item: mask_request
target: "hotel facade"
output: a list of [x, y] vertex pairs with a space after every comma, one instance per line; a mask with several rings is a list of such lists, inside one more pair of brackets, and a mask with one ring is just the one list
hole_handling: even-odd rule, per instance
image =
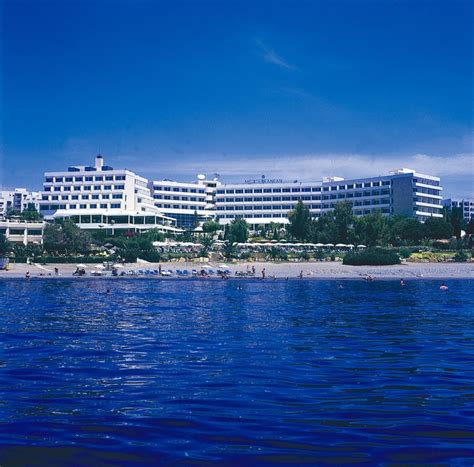
[[245, 219], [250, 225], [274, 223], [289, 223], [288, 214], [295, 206], [298, 201], [302, 201], [309, 209], [314, 219], [332, 210], [338, 202], [347, 201], [351, 202], [354, 215], [361, 216], [378, 210], [384, 215], [399, 215], [415, 217], [422, 221], [430, 217], [442, 218], [442, 188], [438, 177], [420, 174], [410, 169], [399, 169], [385, 176], [344, 180], [339, 177], [328, 177], [319, 182], [284, 182], [280, 180], [268, 180], [264, 178], [241, 184], [222, 184], [217, 188], [216, 201], [216, 214], [220, 223], [227, 224], [237, 217]]
[[153, 199], [148, 184], [148, 180], [127, 169], [121, 169], [117, 170], [105, 165], [102, 156], [96, 156], [95, 166], [71, 166], [65, 171], [45, 173], [44, 185], [39, 202], [39, 210], [46, 220], [70, 218], [81, 228], [91, 230], [105, 230], [111, 234], [122, 231], [142, 231], [156, 228], [164, 232], [172, 232], [177, 230], [174, 226], [174, 220], [162, 214], [154, 205]]
[[174, 181], [166, 179], [151, 182], [149, 186], [152, 193], [155, 206], [158, 209], [165, 215], [175, 219], [177, 227], [187, 230], [193, 229], [196, 220], [201, 223], [215, 218], [216, 210], [216, 192], [217, 188], [220, 184], [217, 177], [208, 180], [204, 175], [198, 175], [196, 181], [187, 183]]
[[443, 218], [442, 186], [439, 177], [419, 173], [411, 169], [398, 169], [384, 176], [350, 179], [329, 176], [320, 181], [308, 182], [261, 178], [240, 183], [223, 184], [217, 176], [209, 178], [199, 174], [195, 181], [185, 182], [166, 179], [150, 181], [127, 169], [117, 169], [104, 165], [103, 157], [98, 155], [93, 166], [72, 166], [63, 171], [44, 173], [44, 188], [37, 196], [38, 211], [48, 220], [70, 218], [80, 227], [86, 229], [105, 230], [110, 234], [123, 231], [143, 231], [156, 228], [163, 232], [176, 232], [195, 229], [196, 221], [200, 224], [213, 218], [223, 225], [230, 223], [235, 217], [245, 219], [254, 230], [263, 225], [273, 223], [285, 224], [289, 222], [288, 214], [300, 200], [308, 207], [314, 219], [334, 209], [336, 204], [343, 201], [351, 202], [354, 216], [363, 216], [378, 210], [385, 216], [398, 215], [413, 217], [423, 221], [431, 217]]

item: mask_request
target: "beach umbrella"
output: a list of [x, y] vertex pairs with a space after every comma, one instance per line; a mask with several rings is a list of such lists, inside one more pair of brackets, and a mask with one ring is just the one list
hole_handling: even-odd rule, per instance
[[347, 247], [350, 248], [354, 248], [354, 245], [352, 244], [348, 244]]
[[334, 247], [334, 244], [330, 243], [323, 245], [326, 247]]
[[341, 248], [343, 248], [347, 246], [347, 245], [342, 243], [338, 243], [337, 245], [336, 243], [336, 247]]
[[316, 243], [315, 246], [318, 247], [324, 247], [324, 244], [320, 243]]
[[358, 245], [357, 248], [368, 248], [364, 245]]

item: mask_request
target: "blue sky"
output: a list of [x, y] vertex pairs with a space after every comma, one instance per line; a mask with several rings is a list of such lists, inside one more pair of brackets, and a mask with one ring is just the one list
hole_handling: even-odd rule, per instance
[[40, 188], [44, 170], [59, 170], [70, 164], [89, 163], [99, 151], [110, 165], [130, 168], [149, 178], [169, 177], [188, 180], [198, 173], [219, 173], [223, 179], [236, 181], [263, 174], [289, 179], [319, 179], [325, 175], [357, 176], [382, 174], [395, 167], [406, 166], [442, 177], [447, 194], [465, 196], [473, 193], [473, 142], [472, 1], [423, 0], [269, 1], [94, 1], [2, 0], [2, 54], [0, 186]]

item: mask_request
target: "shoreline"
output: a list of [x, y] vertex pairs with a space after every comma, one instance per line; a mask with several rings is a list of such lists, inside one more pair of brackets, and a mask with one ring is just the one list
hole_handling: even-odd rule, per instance
[[[474, 279], [474, 263], [403, 263], [399, 265], [385, 266], [350, 266], [337, 262], [273, 263], [269, 262], [255, 263], [183, 263], [175, 262], [171, 263], [126, 264], [119, 270], [119, 275], [122, 271], [157, 270], [160, 264], [163, 271], [171, 270], [175, 275], [169, 276], [147, 275], [134, 275], [112, 276], [110, 270], [103, 276], [91, 276], [91, 271], [98, 271], [94, 264], [88, 265], [86, 269], [86, 276], [78, 277], [72, 275], [76, 268], [74, 264], [61, 263], [44, 265], [30, 264], [12, 264], [9, 271], [0, 271], [0, 280], [24, 278], [28, 270], [32, 279], [116, 279], [183, 280], [197, 279], [202, 280], [222, 280], [219, 276], [201, 277], [191, 276], [185, 277], [175, 276], [176, 269], [199, 270], [203, 268], [220, 269], [227, 269], [231, 271], [230, 279], [244, 279], [261, 280], [263, 267], [266, 272], [266, 280], [281, 279], [300, 279], [299, 274], [303, 271], [303, 279], [318, 280], [332, 280], [363, 279], [367, 274], [376, 279], [438, 279], [442, 280], [455, 279]], [[251, 269], [254, 265], [256, 272], [254, 277], [236, 276], [234, 272], [243, 272], [247, 271], [247, 266]], [[58, 277], [54, 273], [55, 266], [59, 271]]]

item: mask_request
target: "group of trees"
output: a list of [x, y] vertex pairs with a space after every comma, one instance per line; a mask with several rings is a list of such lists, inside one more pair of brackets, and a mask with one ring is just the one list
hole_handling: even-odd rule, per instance
[[[337, 203], [334, 210], [316, 219], [312, 218], [309, 209], [300, 201], [289, 215], [288, 231], [292, 237], [300, 241], [308, 241], [316, 243], [344, 243], [363, 244], [369, 246], [401, 245], [418, 244], [425, 239], [434, 240], [450, 238], [454, 235], [460, 239], [462, 222], [458, 214], [453, 214], [449, 217], [439, 218], [431, 217], [423, 223], [414, 218], [399, 216], [384, 217], [379, 211], [360, 217], [355, 217], [352, 212], [352, 206], [350, 202]], [[472, 222], [467, 226], [467, 233], [472, 234], [473, 227]]]

